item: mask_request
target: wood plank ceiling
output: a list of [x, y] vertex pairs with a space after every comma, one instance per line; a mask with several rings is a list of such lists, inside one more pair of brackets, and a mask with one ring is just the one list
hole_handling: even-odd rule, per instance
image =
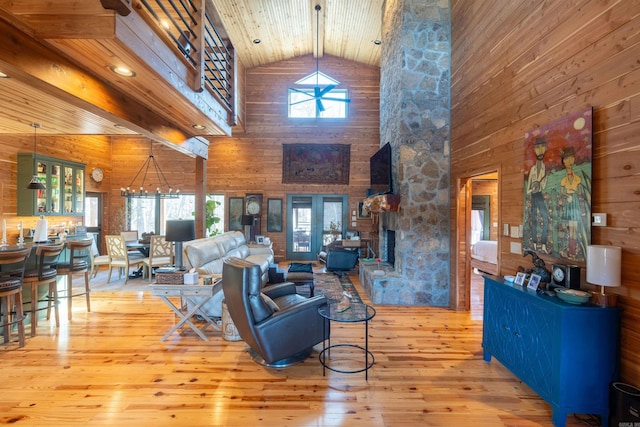
[[[250, 68], [312, 53], [316, 56], [316, 16], [315, 5], [321, 5], [319, 17], [319, 44], [320, 58], [324, 53], [373, 66], [379, 66], [381, 48], [373, 42], [382, 38], [381, 30], [383, 0], [354, 1], [336, 0], [286, 0], [272, 1], [240, 0], [216, 0], [215, 5], [228, 34], [245, 66]], [[252, 42], [256, 39], [260, 39], [259, 45]]]
[[[381, 39], [381, 20], [383, 0], [353, 1], [329, 0], [215, 0], [215, 7], [240, 60], [246, 69], [316, 52], [316, 13], [313, 7], [318, 3], [321, 7], [318, 45], [321, 57], [324, 53], [378, 67], [381, 47], [373, 42]], [[23, 134], [32, 132], [31, 122], [47, 123], [38, 134], [129, 134], [138, 132], [114, 127], [114, 116], [100, 116], [99, 109], [81, 108], [40, 87], [33, 87], [18, 79], [0, 78], [0, 134]], [[37, 38], [45, 39], [46, 35], [37, 32], [48, 32], [57, 12], [63, 20], [69, 18], [69, 9], [59, 10], [49, 2], [27, 0], [19, 3], [0, 1], [0, 19], [31, 33]], [[71, 61], [78, 64], [97, 79], [104, 79], [105, 72], [103, 64], [92, 57], [96, 50], [78, 49], [72, 52], [66, 48], [71, 42], [62, 38], [57, 43], [59, 49]], [[87, 0], [75, 13], [82, 15], [84, 9], [96, 11], [100, 0]], [[34, 30], [34, 25], [37, 21], [44, 23]], [[262, 43], [254, 44], [254, 39], [260, 39]], [[0, 72], [5, 71], [0, 60]], [[188, 110], [182, 114], [194, 114]], [[133, 8], [138, 2], [132, 1]], [[66, 0], [60, 3], [71, 4]]]

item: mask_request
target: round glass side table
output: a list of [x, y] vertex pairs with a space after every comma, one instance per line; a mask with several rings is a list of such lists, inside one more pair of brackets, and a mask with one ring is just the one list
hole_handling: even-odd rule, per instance
[[[319, 360], [323, 367], [323, 377], [327, 369], [341, 373], [354, 373], [365, 372], [365, 379], [368, 380], [368, 370], [374, 365], [375, 361], [374, 355], [368, 349], [368, 328], [370, 320], [376, 315], [376, 311], [373, 307], [366, 304], [352, 302], [350, 307], [340, 312], [338, 302], [324, 305], [318, 308], [319, 314], [325, 319], [324, 324], [325, 332], [328, 339], [323, 342], [323, 348], [319, 355]], [[364, 347], [358, 344], [348, 343], [331, 344], [331, 322], [350, 323], [365, 323], [365, 342]], [[348, 347], [364, 353], [364, 366], [352, 369], [343, 369], [330, 366], [331, 348]]]

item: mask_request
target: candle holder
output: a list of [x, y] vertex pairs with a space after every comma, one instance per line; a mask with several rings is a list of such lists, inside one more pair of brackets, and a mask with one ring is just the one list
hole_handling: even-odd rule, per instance
[[19, 231], [18, 244], [19, 246], [23, 246], [24, 244], [24, 240], [23, 227], [22, 220], [18, 226]]
[[4, 247], [8, 246], [6, 237], [2, 238], [0, 246], [0, 247]]

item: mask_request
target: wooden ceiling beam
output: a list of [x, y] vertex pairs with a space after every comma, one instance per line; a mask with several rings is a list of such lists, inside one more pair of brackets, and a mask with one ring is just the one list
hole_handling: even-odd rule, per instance
[[114, 17], [117, 11], [105, 9], [98, 0], [87, 0], [80, 2], [73, 0], [59, 0], [55, 2], [44, 2], [40, 0], [21, 0], [20, 2], [4, 0], [0, 0], [0, 8], [5, 16], [10, 17], [9, 21], [15, 24], [26, 25], [32, 35], [39, 38], [112, 38], [114, 33]]
[[100, 0], [102, 6], [106, 9], [110, 9], [115, 10], [118, 14], [122, 16], [126, 16], [130, 14], [132, 10], [131, 9], [130, 1], [126, 0]]
[[76, 107], [121, 124], [130, 129], [152, 140], [166, 145], [191, 156], [196, 155], [207, 158], [208, 154], [208, 144], [206, 139], [187, 134], [170, 122], [132, 98], [118, 91], [84, 71], [77, 66], [10, 25], [0, 21], [0, 44], [4, 48], [0, 50], [0, 65], [5, 73], [42, 91], [50, 94]]

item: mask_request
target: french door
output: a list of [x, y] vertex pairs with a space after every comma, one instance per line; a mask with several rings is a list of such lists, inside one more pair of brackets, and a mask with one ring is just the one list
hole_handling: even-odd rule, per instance
[[287, 260], [296, 261], [306, 261], [315, 260], [322, 247], [343, 235], [348, 223], [348, 195], [317, 195], [301, 194], [299, 195], [287, 195], [287, 228], [286, 235], [287, 241], [286, 254]]

